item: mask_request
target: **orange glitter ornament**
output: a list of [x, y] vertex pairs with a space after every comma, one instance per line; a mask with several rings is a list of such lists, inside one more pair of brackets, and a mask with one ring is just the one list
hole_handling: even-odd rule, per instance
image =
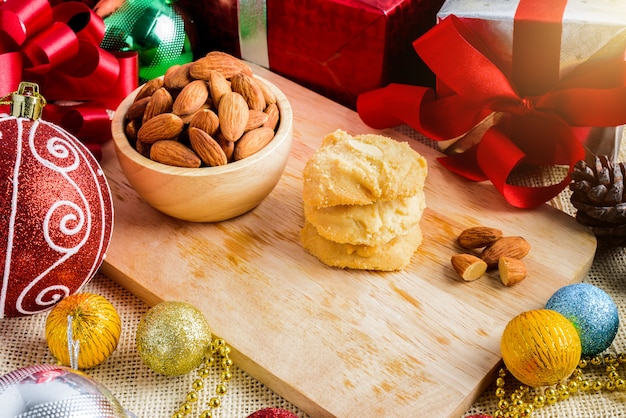
[[519, 381], [529, 386], [534, 387], [553, 385], [570, 376], [575, 369], [581, 357], [582, 348], [579, 336], [573, 324], [564, 316], [558, 312], [546, 309], [539, 309], [522, 313], [511, 320], [507, 325], [503, 333], [501, 341], [501, 349], [503, 360], [510, 373]]
[[[77, 369], [86, 369], [94, 367], [100, 364], [110, 356], [116, 348], [121, 334], [121, 320], [114, 306], [105, 298], [99, 295], [88, 293], [78, 293], [67, 297], [57, 304], [50, 312], [46, 322], [45, 332], [49, 349], [61, 365], [68, 366]], [[77, 364], [72, 364], [74, 359]]]

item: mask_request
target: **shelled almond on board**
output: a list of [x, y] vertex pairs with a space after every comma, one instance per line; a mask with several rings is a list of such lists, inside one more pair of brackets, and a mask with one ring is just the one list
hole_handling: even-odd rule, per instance
[[526, 266], [522, 260], [530, 251], [530, 245], [527, 240], [519, 236], [504, 236], [501, 230], [485, 226], [477, 226], [464, 229], [457, 238], [458, 245], [467, 251], [479, 251], [475, 254], [465, 253], [451, 255], [451, 263], [453, 268], [464, 281], [469, 282], [480, 279], [489, 269], [497, 268], [502, 283], [506, 286], [512, 286], [524, 280], [527, 276]]

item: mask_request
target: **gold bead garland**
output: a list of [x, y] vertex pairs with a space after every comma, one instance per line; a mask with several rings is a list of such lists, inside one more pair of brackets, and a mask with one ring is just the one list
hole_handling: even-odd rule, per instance
[[[577, 367], [568, 379], [553, 386], [537, 388], [532, 388], [526, 385], [521, 385], [508, 395], [505, 389], [507, 371], [504, 367], [500, 369], [496, 383], [495, 395], [498, 400], [498, 408], [493, 414], [493, 418], [530, 418], [535, 410], [567, 399], [572, 395], [578, 392], [596, 393], [605, 390], [610, 392], [617, 391], [626, 391], [626, 380], [619, 373], [617, 369], [619, 365], [626, 363], [626, 353], [621, 353], [617, 355], [607, 354], [581, 359]], [[606, 376], [604, 380], [597, 379], [593, 380], [585, 379], [582, 371], [591, 365], [598, 367], [604, 365]]]
[[179, 406], [178, 410], [173, 413], [172, 418], [183, 418], [189, 416], [193, 411], [194, 405], [198, 404], [199, 396], [199, 392], [204, 389], [206, 379], [210, 374], [211, 368], [216, 362], [218, 357], [221, 359], [219, 363], [221, 367], [220, 382], [216, 385], [214, 395], [208, 401], [208, 408], [203, 410], [199, 415], [200, 418], [215, 418], [214, 411], [218, 409], [221, 404], [221, 397], [227, 393], [227, 388], [226, 384], [231, 380], [232, 376], [230, 369], [234, 365], [229, 356], [231, 351], [223, 339], [216, 338], [210, 344], [206, 351], [203, 361], [199, 366], [196, 371], [198, 378], [192, 382], [192, 390], [187, 393], [185, 401]]

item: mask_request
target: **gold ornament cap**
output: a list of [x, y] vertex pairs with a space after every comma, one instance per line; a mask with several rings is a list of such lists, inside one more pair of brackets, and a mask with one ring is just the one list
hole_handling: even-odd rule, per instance
[[20, 82], [18, 89], [18, 91], [11, 94], [11, 108], [10, 115], [16, 117], [27, 118], [35, 120], [40, 118], [42, 113], [43, 108], [46, 104], [46, 100], [39, 92], [39, 87], [36, 83], [28, 82]]

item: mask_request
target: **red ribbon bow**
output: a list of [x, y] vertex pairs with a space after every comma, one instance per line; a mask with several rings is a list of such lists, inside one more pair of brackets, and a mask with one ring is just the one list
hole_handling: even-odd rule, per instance
[[62, 3], [52, 7], [47, 0], [7, 0], [0, 4], [0, 65], [3, 70], [0, 74], [0, 96], [16, 91], [21, 81], [35, 82], [39, 85], [41, 93], [49, 103], [44, 109], [43, 118], [56, 123], [71, 132], [82, 141], [100, 158], [100, 144], [110, 138], [111, 111], [116, 109], [120, 102], [138, 86], [138, 65], [136, 53], [114, 53], [103, 50], [100, 46], [105, 30], [104, 21], [82, 2]]
[[455, 16], [449, 16], [413, 43], [416, 51], [451, 93], [438, 98], [431, 88], [395, 84], [363, 94], [358, 98], [357, 109], [364, 122], [377, 129], [406, 123], [433, 140], [452, 139], [465, 134], [486, 117], [495, 112], [506, 114], [501, 122], [486, 131], [478, 144], [463, 153], [438, 159], [449, 169], [473, 181], [490, 180], [508, 202], [517, 207], [528, 208], [544, 203], [561, 192], [571, 182], [569, 175], [559, 183], [543, 187], [525, 187], [508, 184], [507, 180], [513, 169], [521, 163], [541, 165], [569, 165], [571, 171], [576, 162], [585, 156], [581, 135], [592, 127], [617, 126], [626, 123], [626, 102], [625, 67], [623, 59], [588, 60], [563, 78], [559, 77], [561, 18], [567, 0], [520, 0], [514, 21], [513, 70], [509, 78], [498, 66], [493, 54], [473, 31]]

